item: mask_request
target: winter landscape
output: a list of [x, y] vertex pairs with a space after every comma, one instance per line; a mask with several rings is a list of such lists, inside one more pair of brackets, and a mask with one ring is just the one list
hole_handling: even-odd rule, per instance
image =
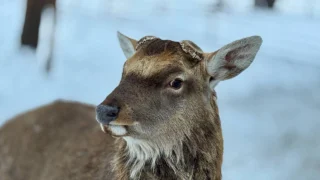
[[[218, 100], [225, 144], [223, 171], [223, 179], [228, 180], [302, 180], [317, 180], [320, 176], [320, 37], [320, 1], [281, 0], [272, 11], [253, 9], [251, 1], [226, 0], [225, 8], [215, 10], [210, 1], [171, 1], [167, 0], [145, 1], [126, 1], [117, 2], [109, 0], [75, 1], [59, 0], [57, 23], [56, 27], [52, 69], [49, 75], [44, 71], [41, 58], [43, 51], [41, 47], [35, 52], [27, 48], [21, 48], [19, 40], [25, 12], [25, 0], [2, 0], [0, 6], [0, 125], [13, 116], [57, 99], [75, 100], [97, 105], [117, 86], [125, 59], [117, 40], [116, 30], [138, 39], [147, 34], [177, 41], [188, 39], [194, 41], [206, 52], [214, 51], [228, 43], [247, 36], [260, 35], [263, 39], [262, 47], [250, 68], [234, 79], [220, 83], [217, 88]], [[46, 31], [45, 22], [41, 25], [42, 31]], [[45, 44], [40, 37], [40, 45]]]

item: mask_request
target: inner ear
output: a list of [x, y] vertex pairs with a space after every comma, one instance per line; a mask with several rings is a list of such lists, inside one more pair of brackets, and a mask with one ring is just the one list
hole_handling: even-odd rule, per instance
[[134, 39], [128, 37], [118, 31], [117, 34], [118, 39], [123, 52], [127, 59], [133, 56], [133, 55], [136, 51], [137, 41]]
[[217, 82], [224, 80], [229, 79], [238, 75], [250, 65], [254, 59], [262, 43], [261, 37], [257, 36], [250, 37], [235, 41], [231, 43], [220, 48], [217, 52], [211, 53], [205, 53], [206, 61], [206, 69], [208, 73], [211, 77], [215, 78]]

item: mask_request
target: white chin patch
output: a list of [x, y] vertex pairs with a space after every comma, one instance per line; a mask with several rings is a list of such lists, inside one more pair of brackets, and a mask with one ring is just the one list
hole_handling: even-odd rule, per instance
[[126, 129], [122, 126], [116, 125], [110, 125], [108, 126], [114, 135], [121, 136], [126, 134], [127, 133]]

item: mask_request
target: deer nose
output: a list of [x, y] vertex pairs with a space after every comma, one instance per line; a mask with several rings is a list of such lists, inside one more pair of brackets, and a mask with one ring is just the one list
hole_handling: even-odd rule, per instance
[[104, 125], [108, 125], [109, 123], [117, 118], [119, 112], [119, 108], [118, 107], [106, 105], [101, 104], [99, 105], [98, 105], [96, 109], [97, 121], [102, 124]]

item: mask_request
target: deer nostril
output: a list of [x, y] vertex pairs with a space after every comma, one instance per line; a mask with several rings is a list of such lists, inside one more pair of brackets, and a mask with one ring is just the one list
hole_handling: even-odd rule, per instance
[[111, 112], [107, 113], [107, 116], [112, 117], [116, 117], [117, 115], [117, 113], [115, 112]]

